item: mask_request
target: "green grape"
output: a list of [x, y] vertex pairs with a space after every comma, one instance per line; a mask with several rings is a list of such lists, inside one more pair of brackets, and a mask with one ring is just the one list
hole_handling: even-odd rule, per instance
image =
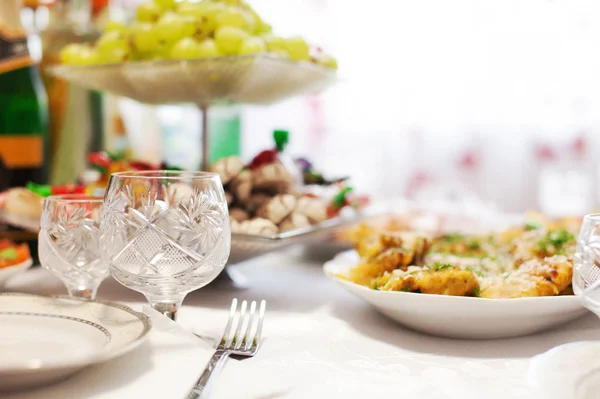
[[337, 70], [338, 66], [337, 60], [332, 56], [324, 53], [317, 56], [316, 61], [317, 59], [317, 64], [322, 66], [336, 70]]
[[122, 34], [127, 34], [128, 30], [127, 27], [123, 24], [119, 22], [113, 21], [108, 21], [104, 27], [104, 31], [105, 33], [110, 32], [118, 32]]
[[212, 1], [219, 2], [232, 6], [239, 6], [243, 5], [243, 2], [240, 0], [214, 0]]
[[202, 37], [207, 37], [213, 34], [217, 26], [216, 20], [218, 15], [222, 12], [226, 10], [226, 6], [221, 3], [216, 3], [205, 1], [198, 3], [182, 3], [177, 9], [177, 14], [186, 17], [190, 17], [195, 19], [197, 24], [197, 33]]
[[107, 64], [120, 63], [126, 61], [129, 57], [129, 53], [120, 48], [115, 48], [108, 51], [101, 52], [101, 53], [97, 52], [97, 63], [102, 64]]
[[227, 9], [219, 13], [216, 17], [216, 24], [217, 28], [228, 26], [238, 28], [250, 33], [254, 31], [254, 26], [251, 14], [240, 8], [236, 7], [228, 7]]
[[98, 56], [95, 50], [91, 48], [86, 46], [82, 46], [79, 52], [78, 50], [76, 57], [73, 60], [73, 64], [78, 65], [92, 65], [98, 63]]
[[159, 60], [161, 59], [165, 59], [169, 58], [173, 47], [173, 45], [169, 43], [159, 43], [158, 47], [157, 48], [151, 55], [151, 59]]
[[222, 55], [220, 51], [214, 40], [210, 39], [206, 39], [200, 42], [200, 46], [202, 50], [202, 54], [201, 57], [203, 58], [218, 57]]
[[131, 27], [131, 34], [130, 38], [133, 45], [138, 52], [143, 53], [149, 53], [155, 51], [158, 47], [159, 42], [154, 27], [151, 23], [144, 23], [136, 22]]
[[176, 1], [177, 0], [153, 0], [155, 4], [161, 8], [163, 10], [169, 10], [174, 8]]
[[205, 40], [201, 42], [198, 42], [190, 38], [184, 38], [174, 45], [170, 53], [170, 58], [175, 59], [185, 59], [218, 57], [220, 54], [216, 45], [213, 40]]
[[185, 25], [184, 32], [184, 37], [191, 37], [195, 35], [199, 30], [199, 26], [198, 22], [194, 17], [188, 16], [181, 16], [181, 19]]
[[256, 34], [268, 34], [272, 33], [272, 27], [271, 25], [266, 23], [263, 21], [262, 20], [260, 26], [256, 29], [255, 30]]
[[252, 25], [254, 28], [252, 33], [258, 34], [263, 23], [263, 22], [260, 16], [246, 3], [245, 2], [242, 6], [242, 7], [248, 14], [252, 20]]
[[105, 33], [100, 37], [96, 43], [96, 48], [99, 54], [106, 53], [110, 53], [117, 49], [119, 49], [125, 52], [129, 52], [129, 45], [126, 39], [122, 36], [121, 32], [115, 31]]
[[293, 37], [286, 40], [286, 49], [289, 54], [291, 59], [295, 61], [305, 60], [309, 60], [309, 51], [310, 53], [309, 47], [305, 40], [300, 37]]
[[171, 49], [169, 54], [169, 58], [176, 59], [184, 59], [199, 58], [200, 51], [199, 47], [199, 43], [192, 38], [186, 37], [177, 42]]
[[136, 11], [137, 20], [143, 22], [154, 22], [158, 20], [163, 11], [161, 7], [159, 7], [156, 3], [152, 2], [141, 3], [137, 8]]
[[81, 44], [77, 44], [69, 44], [64, 47], [60, 52], [60, 59], [62, 63], [67, 64], [76, 64], [79, 57], [80, 53], [86, 49], [87, 47]]
[[187, 30], [185, 21], [182, 17], [174, 13], [168, 12], [163, 15], [155, 25], [154, 29], [159, 41], [166, 43], [174, 43], [176, 42], [185, 36]]
[[269, 34], [266, 34], [261, 36], [265, 43], [268, 50], [272, 52], [276, 50], [286, 50], [286, 40], [283, 38]]
[[237, 28], [229, 26], [224, 27], [220, 28], [215, 32], [215, 42], [222, 53], [228, 55], [235, 55], [239, 50], [242, 44], [248, 35], [244, 30]]
[[243, 42], [238, 51], [238, 54], [242, 55], [257, 54], [266, 52], [266, 46], [263, 40], [259, 37], [247, 37]]

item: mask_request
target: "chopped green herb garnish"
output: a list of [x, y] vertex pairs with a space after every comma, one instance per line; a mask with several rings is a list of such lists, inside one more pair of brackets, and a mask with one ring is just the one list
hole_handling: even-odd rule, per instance
[[575, 236], [566, 230], [555, 230], [547, 233], [545, 237], [541, 240], [537, 242], [537, 247], [544, 251], [548, 251], [548, 250], [551, 245], [557, 254], [564, 254], [565, 250], [564, 245], [575, 239]]
[[534, 230], [536, 230], [543, 227], [543, 226], [540, 222], [536, 221], [527, 221], [525, 225], [525, 229], [529, 231]]
[[513, 272], [509, 273], [505, 276], [503, 278], [505, 281], [512, 273]]
[[471, 266], [467, 266], [465, 269], [465, 270], [477, 275], [477, 276], [482, 277], [484, 276], [483, 272], [480, 270], [476, 270]]
[[399, 291], [406, 292], [410, 292], [411, 288], [411, 281], [407, 281], [407, 285]]
[[477, 241], [471, 241], [468, 245], [468, 249], [473, 250], [477, 250], [481, 247], [479, 242]]
[[474, 295], [477, 297], [481, 297], [480, 294], [480, 289], [477, 287], [475, 287], [473, 291]]
[[441, 239], [445, 242], [451, 243], [464, 240], [466, 237], [463, 235], [459, 233], [455, 233], [451, 234], [448, 234], [443, 236]]
[[429, 267], [433, 270], [436, 271], [440, 271], [448, 268], [452, 268], [455, 266], [451, 264], [444, 264], [436, 263]]
[[15, 248], [10, 247], [4, 249], [0, 251], [0, 259], [9, 260], [13, 260], [17, 259], [17, 252]]

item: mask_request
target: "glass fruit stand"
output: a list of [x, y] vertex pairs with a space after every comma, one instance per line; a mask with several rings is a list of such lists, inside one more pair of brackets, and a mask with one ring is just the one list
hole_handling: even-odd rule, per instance
[[[219, 104], [240, 104], [269, 105], [298, 95], [325, 90], [337, 81], [336, 60], [318, 48], [312, 48], [300, 37], [283, 38], [273, 35], [271, 29], [248, 4], [240, 0], [204, 0], [197, 2], [166, 0], [155, 0], [140, 4], [136, 11], [136, 20], [128, 26], [117, 22], [107, 22], [103, 33], [95, 44], [69, 44], [61, 52], [62, 64], [50, 68], [50, 73], [85, 88], [110, 93], [152, 105], [195, 103], [202, 113], [202, 170], [208, 169], [210, 107]], [[289, 245], [319, 241], [336, 229], [366, 216], [367, 212], [343, 212], [299, 228], [268, 235], [233, 233], [230, 265]]]
[[105, 91], [147, 104], [159, 105], [185, 103], [196, 103], [202, 113], [202, 169], [206, 171], [208, 156], [208, 140], [210, 136], [207, 132], [210, 105], [228, 103], [268, 105], [301, 94], [323, 90], [335, 82], [337, 73], [329, 69], [306, 62], [297, 62], [284, 59], [266, 53], [258, 55], [237, 56], [202, 59], [145, 61], [103, 65], [61, 65], [53, 68], [52, 72], [62, 78], [90, 89]]

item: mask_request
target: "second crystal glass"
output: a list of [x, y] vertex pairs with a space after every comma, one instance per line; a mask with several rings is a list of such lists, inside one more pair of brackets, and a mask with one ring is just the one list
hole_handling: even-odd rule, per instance
[[61, 279], [66, 286], [70, 295], [90, 299], [94, 299], [99, 286], [108, 275], [108, 267], [101, 261], [99, 242], [99, 228], [100, 216], [103, 203], [103, 198], [81, 195], [50, 196], [44, 200], [39, 237], [39, 256], [42, 266]]
[[224, 268], [230, 253], [231, 237], [227, 204], [222, 184], [217, 174], [201, 172], [160, 171], [114, 173], [111, 177], [106, 193], [101, 222], [101, 252], [105, 263], [109, 265], [110, 274], [124, 286], [143, 293], [155, 309], [174, 319], [177, 311], [187, 293], [205, 286], [217, 277]]

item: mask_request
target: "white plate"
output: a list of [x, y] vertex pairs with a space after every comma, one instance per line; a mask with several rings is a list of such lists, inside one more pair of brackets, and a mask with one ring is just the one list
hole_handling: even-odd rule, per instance
[[65, 297], [47, 297], [24, 294], [5, 293], [0, 295], [0, 391], [9, 391], [36, 387], [63, 379], [90, 365], [99, 363], [122, 355], [140, 345], [150, 329], [151, 325], [148, 317], [125, 306], [108, 302], [94, 301]]
[[529, 382], [541, 399], [597, 399], [600, 395], [600, 342], [586, 341], [561, 345], [531, 359], [528, 376]]
[[23, 272], [31, 267], [33, 262], [32, 259], [29, 259], [24, 262], [11, 266], [0, 268], [0, 289], [7, 283], [9, 279]]
[[337, 277], [337, 273], [343, 275], [358, 263], [359, 257], [355, 251], [348, 251], [340, 254], [324, 265], [324, 271], [328, 276], [342, 285], [345, 289], [369, 303], [380, 312], [406, 326], [429, 334], [454, 338], [479, 339], [489, 339], [515, 337], [530, 334], [561, 325], [579, 317], [587, 312], [576, 296], [543, 297], [508, 299], [490, 299], [471, 297], [462, 297], [373, 290]]

